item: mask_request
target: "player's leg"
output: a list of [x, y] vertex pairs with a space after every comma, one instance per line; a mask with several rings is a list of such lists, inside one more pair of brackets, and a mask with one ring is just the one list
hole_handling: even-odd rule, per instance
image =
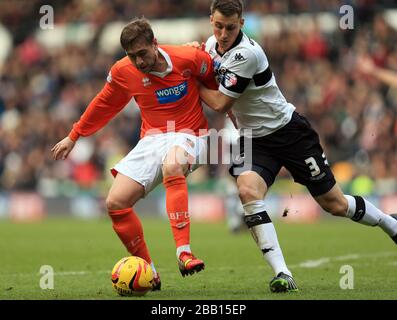
[[145, 190], [142, 185], [130, 178], [120, 173], [117, 173], [107, 197], [106, 202], [108, 213], [112, 221], [113, 228], [116, 233], [130, 254], [136, 256], [140, 257], [147, 261], [151, 266], [154, 272], [154, 290], [159, 290], [161, 286], [160, 279], [150, 255], [144, 237], [143, 228], [140, 220], [133, 208], [136, 202], [144, 196]]
[[245, 216], [245, 222], [265, 259], [273, 269], [275, 276], [270, 283], [270, 288], [272, 292], [276, 292], [297, 291], [297, 288], [292, 278], [292, 275], [285, 262], [281, 248], [279, 244], [275, 228], [266, 210], [264, 198], [267, 192], [267, 185], [263, 178], [256, 172], [252, 171], [247, 171], [237, 176], [237, 184], [240, 198], [243, 205]]
[[[162, 155], [165, 149], [165, 140], [159, 135], [155, 136], [147, 136], [141, 139], [135, 147], [120, 161], [110, 170], [115, 177], [115, 179], [107, 198], [107, 204], [113, 223], [116, 232], [129, 251], [136, 255], [140, 256], [149, 262], [151, 259], [144, 238], [142, 224], [132, 208], [135, 203], [146, 195], [161, 182], [162, 177], [161, 172], [161, 163]], [[160, 282], [159, 275], [154, 266], [152, 261], [151, 265], [154, 272], [154, 290], [160, 289]], [[139, 246], [137, 252], [136, 245]]]
[[379, 226], [385, 233], [391, 237], [393, 241], [397, 244], [397, 220], [391, 216], [386, 214], [372, 204], [372, 203], [360, 196], [344, 195], [339, 186], [336, 183], [333, 188], [325, 194], [315, 197], [315, 199], [324, 210], [335, 216], [347, 217], [358, 223], [369, 226]]
[[238, 196], [238, 190], [235, 181], [229, 175], [224, 177], [220, 178], [218, 187], [219, 191], [224, 193], [224, 198], [226, 214], [227, 222], [228, 229], [233, 233], [237, 233], [246, 230], [246, 226], [244, 222], [244, 209], [242, 205], [241, 201]]
[[[374, 226], [379, 225], [396, 243], [397, 233], [397, 221], [392, 217], [385, 214], [371, 203], [365, 199], [359, 196], [344, 195], [339, 186], [337, 185], [334, 177], [319, 141], [318, 135], [303, 116], [294, 113], [291, 123], [285, 127], [283, 134], [290, 137], [289, 144], [293, 145], [297, 150], [302, 150], [298, 153], [293, 153], [285, 147], [285, 154], [282, 155], [285, 167], [290, 171], [296, 181], [306, 186], [314, 198], [324, 210], [336, 216], [348, 217], [357, 222], [365, 225]], [[298, 135], [296, 129], [299, 128]]]
[[190, 246], [190, 221], [188, 203], [188, 190], [185, 176], [192, 161], [192, 157], [182, 146], [173, 146], [168, 151], [163, 161], [162, 171], [163, 173], [163, 182], [166, 192], [166, 208], [176, 246], [176, 253], [181, 273], [183, 276], [201, 271], [204, 267], [204, 262], [193, 255]]
[[144, 187], [130, 178], [120, 173], [118, 173], [114, 180], [106, 200], [106, 204], [109, 215], [112, 219], [113, 227], [120, 239], [131, 254], [139, 256], [150, 263], [151, 261], [150, 257], [146, 249], [146, 245], [143, 238], [142, 226], [137, 216], [132, 207], [144, 194]]

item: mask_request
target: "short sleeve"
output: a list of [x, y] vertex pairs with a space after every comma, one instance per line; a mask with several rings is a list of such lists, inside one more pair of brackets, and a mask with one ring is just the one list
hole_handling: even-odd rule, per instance
[[205, 86], [209, 88], [214, 90], [218, 89], [218, 84], [217, 84], [214, 72], [212, 60], [209, 54], [205, 51], [198, 49], [196, 49], [195, 65], [196, 73], [195, 73], [198, 78], [202, 81]]
[[242, 94], [249, 84], [253, 77], [257, 73], [258, 67], [258, 63], [256, 55], [251, 51], [247, 49], [244, 48], [234, 51], [224, 64], [223, 63], [219, 71], [221, 80], [220, 83], [219, 90], [226, 95], [230, 96], [234, 98], [238, 98]]

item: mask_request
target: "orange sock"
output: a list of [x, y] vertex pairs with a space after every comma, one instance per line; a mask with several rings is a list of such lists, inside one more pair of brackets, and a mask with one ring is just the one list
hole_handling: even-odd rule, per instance
[[113, 224], [113, 228], [128, 251], [132, 255], [140, 257], [147, 261], [150, 264], [152, 261], [147, 247], [144, 238], [142, 225], [138, 217], [132, 208], [126, 208], [128, 209], [114, 210], [109, 210], [109, 214], [112, 220]]
[[171, 177], [164, 178], [163, 183], [165, 187], [166, 191], [166, 208], [167, 212], [170, 222], [175, 242], [177, 247], [190, 244], [190, 219], [188, 211], [188, 191], [185, 176], [173, 176]]

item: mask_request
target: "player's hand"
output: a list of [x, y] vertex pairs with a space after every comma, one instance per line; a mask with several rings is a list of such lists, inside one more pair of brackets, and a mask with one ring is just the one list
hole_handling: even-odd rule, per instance
[[53, 159], [56, 160], [60, 159], [65, 160], [74, 147], [75, 143], [76, 142], [72, 141], [69, 137], [66, 137], [55, 145], [51, 150], [51, 151], [53, 155]]
[[190, 42], [183, 44], [183, 46], [187, 46], [197, 48], [195, 49], [200, 49], [204, 51], [205, 49], [205, 44], [203, 41], [201, 44], [197, 41], [192, 41], [194, 42]]
[[361, 72], [366, 74], [370, 74], [374, 72], [376, 68], [375, 64], [374, 63], [371, 58], [362, 56], [359, 56], [356, 62], [356, 68]]
[[229, 117], [229, 118], [232, 122], [236, 130], [237, 128], [238, 130], [237, 120], [235, 116], [231, 110], [229, 110], [228, 112], [227, 110], [226, 116]]

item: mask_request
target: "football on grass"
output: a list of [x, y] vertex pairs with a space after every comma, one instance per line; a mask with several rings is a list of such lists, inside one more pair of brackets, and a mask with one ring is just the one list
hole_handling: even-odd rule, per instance
[[143, 259], [139, 257], [133, 256], [123, 258], [116, 263], [113, 268], [111, 276], [112, 285], [116, 292], [122, 296], [141, 296], [145, 294], [152, 289], [153, 279], [153, 272], [151, 266]]

